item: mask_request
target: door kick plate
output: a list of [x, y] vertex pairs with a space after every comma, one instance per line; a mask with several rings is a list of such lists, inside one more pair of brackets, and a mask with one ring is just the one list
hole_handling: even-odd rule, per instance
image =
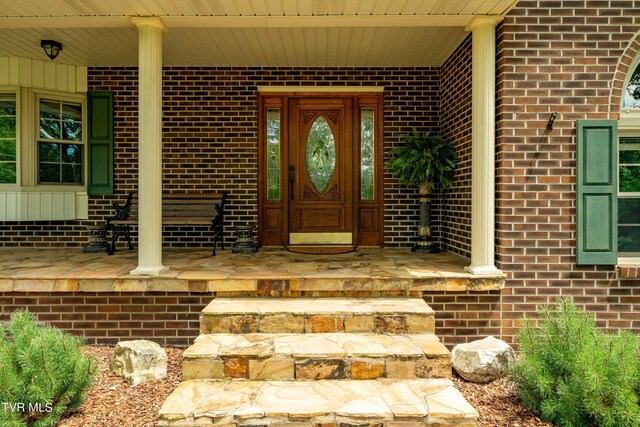
[[315, 244], [320, 245], [351, 245], [353, 241], [353, 233], [349, 232], [323, 232], [321, 233], [289, 233], [289, 239], [290, 245], [311, 245]]

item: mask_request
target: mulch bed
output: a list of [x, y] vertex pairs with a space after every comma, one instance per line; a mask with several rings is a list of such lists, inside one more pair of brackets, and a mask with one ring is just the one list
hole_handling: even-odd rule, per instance
[[[164, 401], [181, 381], [182, 348], [166, 347], [168, 359], [168, 373], [166, 378], [157, 382], [144, 383], [134, 387], [129, 385], [120, 378], [111, 374], [109, 367], [113, 347], [103, 346], [87, 346], [84, 351], [97, 357], [100, 373], [94, 385], [87, 394], [85, 403], [75, 414], [59, 423], [58, 427], [155, 427], [157, 422], [157, 413]], [[550, 424], [542, 421], [522, 406], [514, 391], [504, 379], [487, 384], [469, 383], [457, 377], [453, 381], [465, 397], [479, 412], [478, 427], [554, 427]]]
[[514, 390], [504, 378], [485, 384], [468, 382], [454, 375], [453, 380], [456, 386], [468, 401], [479, 413], [477, 427], [553, 427], [554, 425], [543, 421], [522, 405]]
[[104, 346], [87, 346], [84, 351], [95, 356], [98, 362], [100, 373], [93, 386], [87, 394], [85, 402], [75, 414], [59, 423], [57, 427], [155, 427], [157, 423], [157, 414], [161, 406], [169, 395], [181, 381], [182, 367], [182, 354], [185, 349], [165, 347], [168, 361], [167, 375], [163, 380], [131, 386], [110, 372], [109, 366], [114, 347]]

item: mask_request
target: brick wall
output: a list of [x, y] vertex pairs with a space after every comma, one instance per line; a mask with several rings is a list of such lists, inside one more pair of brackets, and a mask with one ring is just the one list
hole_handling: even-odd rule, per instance
[[[308, 68], [256, 67], [165, 67], [163, 86], [164, 139], [163, 144], [163, 185], [166, 190], [226, 190], [231, 193], [227, 210], [228, 231], [236, 224], [257, 223], [257, 85], [287, 85], [350, 86], [374, 85], [385, 87], [384, 108], [384, 128], [385, 150], [389, 149], [414, 127], [421, 131], [439, 132], [439, 68]], [[112, 214], [110, 206], [115, 201], [122, 201], [128, 192], [137, 188], [137, 67], [89, 67], [89, 90], [110, 90], [114, 92], [115, 124], [115, 196], [92, 196], [89, 207], [90, 221], [100, 221]], [[385, 211], [385, 246], [409, 246], [416, 234], [418, 219], [417, 195], [415, 189], [402, 187], [386, 172], [384, 179]], [[79, 246], [87, 242], [84, 227], [77, 222], [34, 223], [0, 224], [0, 246]], [[164, 227], [164, 245], [170, 247], [195, 247], [205, 245], [210, 240], [208, 227]], [[231, 232], [227, 231], [226, 240], [231, 241]]]
[[451, 348], [455, 345], [492, 335], [497, 337], [501, 336], [501, 291], [491, 291], [489, 292], [472, 292], [458, 293], [436, 292], [424, 292], [423, 298], [436, 314], [436, 334], [447, 347]]
[[[502, 335], [511, 340], [520, 318], [532, 316], [538, 304], [553, 302], [559, 296], [570, 296], [595, 314], [600, 325], [612, 328], [631, 328], [640, 333], [640, 320], [637, 311], [640, 306], [640, 289], [637, 282], [618, 280], [614, 266], [575, 266], [576, 211], [575, 206], [575, 119], [618, 118], [622, 82], [629, 63], [638, 51], [636, 33], [640, 28], [640, 1], [524, 1], [518, 3], [498, 29], [498, 52], [497, 194], [496, 198], [497, 266], [508, 274], [507, 287], [501, 294]], [[559, 112], [553, 131], [545, 132], [545, 126], [552, 110]]]
[[[199, 334], [199, 313], [216, 295], [212, 292], [105, 292], [101, 293], [81, 292], [0, 292], [0, 321], [7, 321], [14, 310], [25, 308], [36, 315], [39, 320], [86, 338], [89, 344], [114, 344], [121, 340], [132, 339], [147, 339], [163, 345], [190, 346]], [[423, 297], [436, 312], [436, 332], [449, 348], [458, 343], [484, 335], [499, 335], [500, 315], [500, 292], [463, 293], [449, 296], [443, 292], [425, 293]], [[232, 293], [228, 296], [242, 296], [247, 293]]]
[[189, 345], [198, 336], [200, 311], [214, 298], [212, 293], [147, 292], [143, 293], [119, 292], [106, 293], [32, 292], [28, 293], [13, 292], [0, 294], [0, 321], [8, 320], [10, 313], [17, 309], [24, 308], [37, 315], [38, 320], [66, 330], [76, 335], [86, 337], [89, 344], [114, 344], [123, 339], [148, 339], [163, 345]]
[[440, 90], [441, 98], [440, 120], [441, 134], [446, 138], [454, 143], [459, 157], [459, 162], [455, 173], [454, 187], [440, 194], [437, 201], [437, 210], [439, 239], [444, 249], [470, 257], [471, 233], [470, 227], [471, 219], [471, 93], [472, 89], [471, 80], [471, 35], [453, 53], [441, 68]]

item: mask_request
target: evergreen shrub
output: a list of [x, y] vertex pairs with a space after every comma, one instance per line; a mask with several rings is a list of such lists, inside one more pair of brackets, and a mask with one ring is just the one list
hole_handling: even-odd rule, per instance
[[546, 420], [562, 427], [640, 427], [640, 339], [626, 330], [617, 334], [609, 334], [597, 329], [593, 316], [575, 306], [571, 299], [559, 299], [556, 306], [544, 306], [539, 309], [540, 318], [538, 324], [526, 320], [519, 333], [520, 359], [508, 369], [508, 375], [524, 404]]
[[97, 366], [95, 359], [82, 355], [80, 350], [85, 340], [62, 332], [56, 328], [39, 326], [34, 315], [26, 311], [17, 311], [12, 314], [10, 322], [0, 325], [0, 427], [21, 427], [25, 426], [40, 427], [54, 426], [63, 417], [76, 410], [83, 402], [85, 394], [94, 380]]

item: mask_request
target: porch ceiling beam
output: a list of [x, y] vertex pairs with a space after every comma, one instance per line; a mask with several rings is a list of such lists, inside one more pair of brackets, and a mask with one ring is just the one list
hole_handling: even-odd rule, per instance
[[[473, 20], [474, 15], [356, 15], [350, 16], [341, 15], [337, 16], [165, 16], [159, 17], [166, 26], [176, 28], [290, 28], [337, 27], [463, 27]], [[53, 17], [0, 17], [0, 28], [129, 28], [134, 27], [129, 16], [72, 16]], [[501, 15], [481, 15], [488, 17]]]

